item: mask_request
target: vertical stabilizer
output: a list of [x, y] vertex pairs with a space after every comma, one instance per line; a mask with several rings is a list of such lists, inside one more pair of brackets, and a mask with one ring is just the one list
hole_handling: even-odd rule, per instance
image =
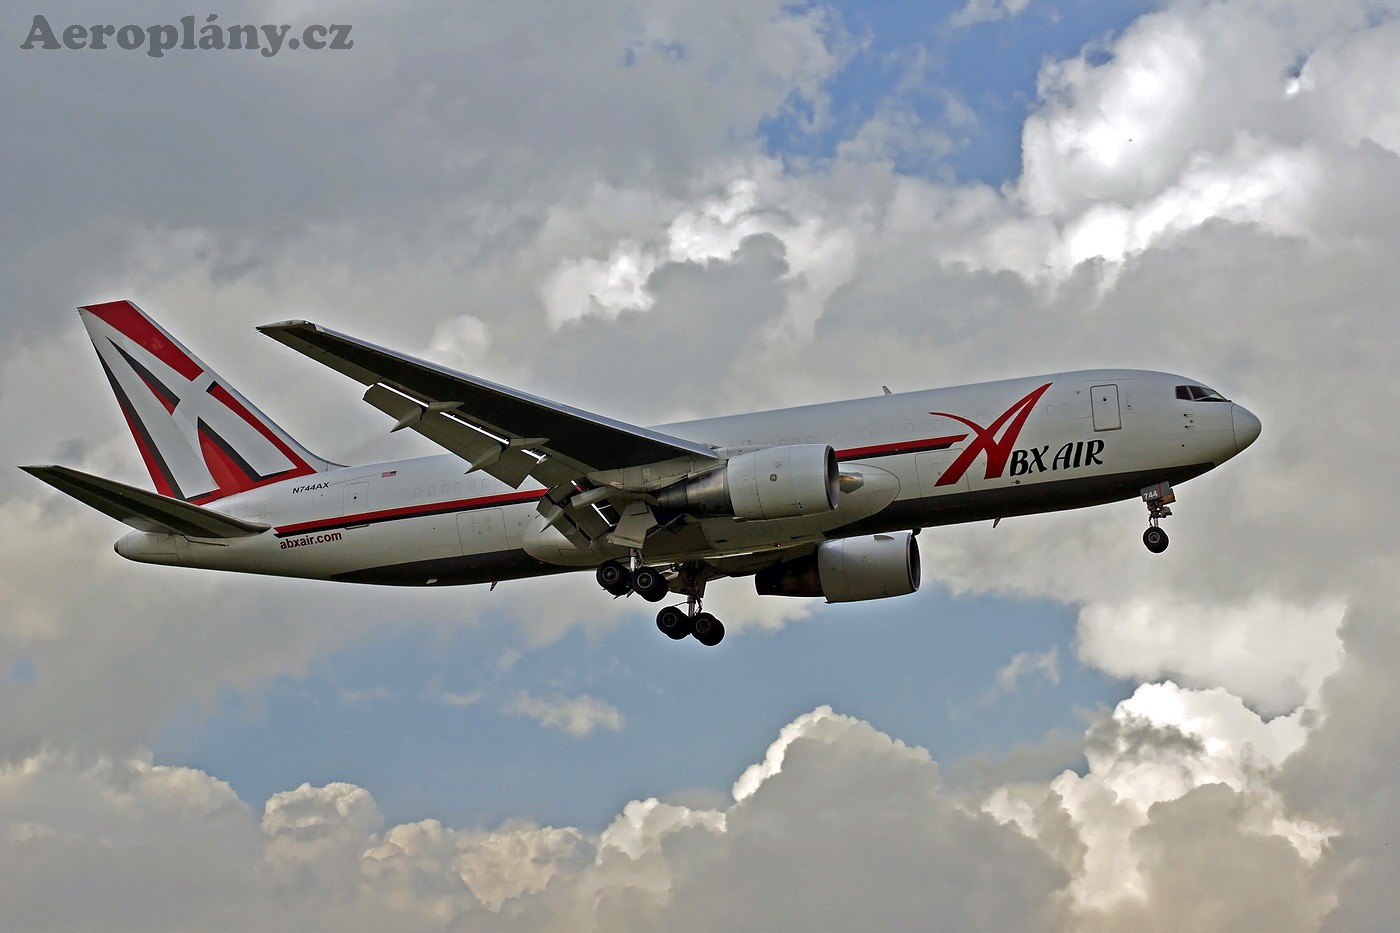
[[328, 469], [333, 465], [306, 450], [217, 374], [131, 302], [122, 300], [81, 307], [79, 312], [158, 492], [193, 503], [209, 502], [265, 484]]

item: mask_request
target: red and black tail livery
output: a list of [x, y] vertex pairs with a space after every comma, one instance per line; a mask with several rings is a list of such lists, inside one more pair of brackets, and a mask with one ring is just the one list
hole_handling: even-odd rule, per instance
[[196, 503], [209, 502], [265, 484], [325, 470], [331, 464], [307, 451], [217, 374], [131, 302], [123, 300], [85, 306], [79, 310], [119, 404], [158, 492], [164, 495]]

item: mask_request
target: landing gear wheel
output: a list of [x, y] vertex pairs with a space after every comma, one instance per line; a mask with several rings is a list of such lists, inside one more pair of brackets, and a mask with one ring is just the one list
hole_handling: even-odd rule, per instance
[[657, 616], [656, 623], [659, 630], [673, 640], [680, 640], [693, 633], [692, 620], [681, 606], [671, 606], [661, 609]]
[[632, 574], [623, 564], [615, 560], [608, 560], [598, 567], [595, 577], [598, 583], [603, 589], [615, 596], [623, 596], [632, 588]]
[[713, 647], [719, 644], [723, 638], [725, 632], [723, 624], [714, 616], [706, 612], [701, 612], [696, 614], [692, 620], [693, 634], [697, 641], [708, 647]]
[[1177, 500], [1169, 482], [1163, 481], [1141, 490], [1142, 498], [1147, 507], [1149, 526], [1143, 536], [1144, 545], [1153, 553], [1160, 553], [1166, 550], [1168, 543], [1168, 535], [1159, 526], [1159, 521], [1172, 515], [1170, 505]]
[[665, 577], [660, 571], [649, 567], [640, 567], [632, 574], [631, 583], [632, 589], [648, 601], [655, 602], [664, 599], [669, 592], [669, 586]]

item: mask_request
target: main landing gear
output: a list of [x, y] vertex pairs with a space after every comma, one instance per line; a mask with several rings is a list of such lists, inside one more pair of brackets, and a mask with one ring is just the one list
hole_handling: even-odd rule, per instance
[[651, 603], [663, 600], [669, 591], [669, 585], [662, 572], [654, 568], [643, 566], [632, 569], [615, 560], [610, 560], [603, 563], [596, 571], [596, 580], [603, 589], [615, 596], [624, 596], [633, 591]]
[[1143, 489], [1141, 493], [1149, 514], [1149, 526], [1143, 535], [1144, 545], [1153, 553], [1161, 553], [1167, 549], [1169, 542], [1168, 534], [1159, 526], [1160, 520], [1173, 514], [1169, 506], [1176, 498], [1169, 482], [1164, 481], [1153, 486]]
[[706, 576], [698, 566], [681, 565], [671, 582], [659, 569], [640, 565], [634, 553], [632, 569], [618, 560], [607, 560], [596, 570], [596, 580], [602, 588], [617, 597], [634, 592], [651, 602], [661, 601], [673, 588], [687, 596], [687, 604], [664, 607], [657, 615], [657, 628], [674, 641], [691, 636], [707, 647], [718, 645], [724, 636], [724, 626], [714, 615], [700, 610]]
[[725, 630], [723, 624], [714, 616], [708, 612], [698, 611], [700, 600], [692, 598], [685, 607], [679, 605], [665, 607], [657, 614], [657, 627], [664, 634], [674, 640], [679, 640], [691, 635], [704, 646], [711, 647], [718, 645], [724, 636]]

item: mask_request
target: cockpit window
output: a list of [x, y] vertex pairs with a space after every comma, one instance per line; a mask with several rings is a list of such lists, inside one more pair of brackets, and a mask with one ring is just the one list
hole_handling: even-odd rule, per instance
[[1226, 402], [1230, 401], [1214, 390], [1199, 385], [1184, 385], [1175, 387], [1176, 397], [1181, 400]]

